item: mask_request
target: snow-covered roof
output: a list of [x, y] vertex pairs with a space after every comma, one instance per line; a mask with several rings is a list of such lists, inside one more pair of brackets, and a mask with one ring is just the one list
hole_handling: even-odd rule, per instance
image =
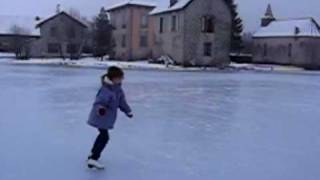
[[76, 17], [75, 17], [64, 11], [59, 12], [61, 13], [57, 13], [53, 15], [49, 16], [47, 16], [49, 17], [41, 20], [41, 22], [40, 20], [36, 26], [37, 27], [39, 27], [49, 21], [57, 17], [58, 16], [62, 15], [66, 15], [67, 16], [73, 20], [77, 23], [86, 28], [88, 27], [87, 23]]
[[193, 1], [191, 0], [178, 0], [178, 2], [177, 3], [170, 7], [158, 7], [149, 13], [152, 15], [160, 14], [169, 12], [176, 11], [180, 10], [184, 8], [190, 3]]
[[149, 1], [141, 0], [127, 0], [125, 1], [124, 1], [120, 3], [114, 5], [107, 9], [107, 11], [112, 11], [123, 7], [132, 5], [135, 6], [143, 6], [152, 8], [156, 7], [156, 4], [153, 3]]
[[16, 16], [4, 15], [0, 15], [0, 35], [17, 35], [12, 32], [12, 28], [15, 26], [16, 26], [25, 30], [24, 31], [20, 33], [19, 34], [19, 35], [34, 36], [40, 36], [40, 30], [35, 28], [37, 23], [37, 22], [35, 19], [35, 17], [25, 16]]
[[320, 30], [319, 26], [316, 21], [312, 18], [307, 17], [309, 18], [286, 19], [282, 20], [276, 20], [272, 22], [266, 27], [262, 27], [252, 36], [256, 38], [263, 37], [320, 37]]

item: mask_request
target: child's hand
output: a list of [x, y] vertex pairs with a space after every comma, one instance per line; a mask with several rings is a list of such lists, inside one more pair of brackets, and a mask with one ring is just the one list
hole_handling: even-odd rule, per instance
[[133, 113], [131, 112], [126, 115], [130, 118], [133, 118]]
[[101, 106], [100, 108], [99, 106], [98, 113], [100, 116], [105, 116], [106, 114], [106, 108], [105, 108]]

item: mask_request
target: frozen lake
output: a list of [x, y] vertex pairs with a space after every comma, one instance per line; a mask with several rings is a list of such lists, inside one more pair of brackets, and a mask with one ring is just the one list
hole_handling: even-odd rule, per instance
[[7, 180], [167, 180], [320, 180], [320, 146], [320, 75], [299, 74], [227, 73], [209, 73], [137, 71], [127, 71], [125, 90], [136, 117], [129, 121], [124, 115], [119, 116], [116, 128], [111, 134], [111, 141], [101, 160], [106, 166], [106, 171], [93, 171], [86, 168], [85, 161], [97, 132], [86, 124], [88, 114], [99, 84], [99, 78], [103, 70], [54, 67], [24, 66], [13, 66], [0, 64], [0, 161], [0, 180]]

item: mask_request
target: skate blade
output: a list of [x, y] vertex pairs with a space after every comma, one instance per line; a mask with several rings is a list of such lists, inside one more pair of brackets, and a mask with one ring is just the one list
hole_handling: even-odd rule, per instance
[[102, 170], [106, 169], [104, 167], [102, 168], [97, 167], [92, 165], [88, 165], [89, 170], [90, 169]]

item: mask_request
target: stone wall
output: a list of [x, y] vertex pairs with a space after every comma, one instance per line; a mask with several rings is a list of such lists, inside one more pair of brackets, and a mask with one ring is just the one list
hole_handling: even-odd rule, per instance
[[[320, 52], [317, 47], [320, 47], [320, 38], [311, 38], [303, 37], [298, 38], [292, 37], [274, 38], [254, 38], [253, 59], [253, 63], [267, 63], [287, 65], [292, 65], [306, 67], [315, 67], [320, 66]], [[290, 51], [290, 46], [291, 48], [291, 54]]]
[[[86, 29], [74, 20], [66, 15], [62, 14], [58, 16], [43, 24], [40, 28], [41, 38], [37, 41], [33, 43], [33, 47], [31, 53], [33, 57], [44, 57], [48, 58], [65, 56], [63, 57], [79, 56], [81, 55], [82, 49], [85, 42], [85, 33]], [[52, 53], [48, 52], [48, 48], [49, 44], [59, 44], [62, 50], [56, 53]], [[68, 49], [68, 45], [73, 45], [77, 46], [75, 53], [69, 53], [67, 49]], [[51, 36], [51, 28], [56, 28], [56, 36]], [[69, 35], [72, 28], [74, 32], [74, 38]]]
[[[193, 65], [208, 66], [222, 66], [228, 64], [230, 61], [229, 55], [230, 51], [231, 37], [231, 32], [232, 20], [231, 11], [224, 0], [194, 0], [185, 10], [185, 18], [184, 22], [185, 26], [184, 52], [184, 60]], [[215, 20], [215, 33], [203, 33], [201, 30], [201, 17], [207, 15], [214, 16]], [[205, 42], [213, 42], [212, 50], [213, 54], [211, 57], [205, 57], [203, 54], [203, 48]]]
[[[166, 55], [164, 56], [169, 56], [173, 59], [178, 63], [182, 64], [183, 63], [184, 45], [184, 13], [181, 11], [177, 12], [175, 12], [163, 14], [162, 15], [152, 16], [155, 26], [154, 24], [155, 30], [154, 28], [155, 43], [153, 47], [153, 58], [158, 58], [161, 56]], [[171, 18], [176, 15], [177, 21], [177, 28], [175, 32], [171, 32]], [[161, 34], [160, 29], [160, 21], [161, 17], [163, 20], [163, 31]]]
[[[169, 55], [179, 64], [197, 66], [222, 66], [227, 64], [231, 61], [229, 57], [231, 40], [231, 30], [232, 20], [231, 11], [224, 0], [195, 0], [184, 9], [180, 11], [173, 12], [155, 15], [154, 17], [156, 25], [155, 26], [155, 35], [154, 58], [156, 58], [162, 55]], [[213, 16], [215, 20], [215, 33], [206, 33], [202, 32], [202, 25], [201, 18], [204, 16]], [[171, 20], [174, 15], [179, 16], [179, 31], [175, 32], [170, 32]], [[212, 43], [212, 56], [204, 56], [204, 43]], [[164, 18], [164, 33], [159, 33], [160, 25], [160, 18]]]

